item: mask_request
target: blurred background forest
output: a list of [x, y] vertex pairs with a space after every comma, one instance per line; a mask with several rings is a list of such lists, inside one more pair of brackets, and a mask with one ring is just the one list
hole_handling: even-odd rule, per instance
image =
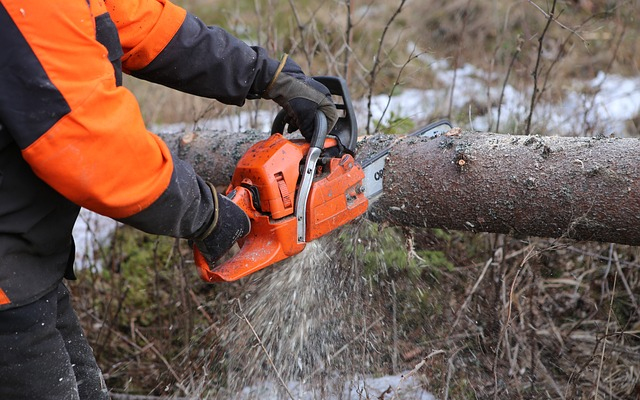
[[[105, 238], [90, 230], [84, 241], [90, 252], [79, 255], [79, 280], [71, 285], [75, 303], [114, 398], [137, 398], [356, 399], [427, 398], [427, 392], [440, 399], [640, 399], [640, 251], [637, 247], [453, 231], [382, 226], [363, 219], [313, 244], [300, 256], [233, 284], [207, 285], [199, 280], [186, 242], [143, 234], [119, 224]], [[570, 0], [405, 0], [393, 1], [363, 0], [184, 0], [176, 2], [209, 24], [220, 25], [247, 42], [265, 47], [274, 58], [288, 52], [308, 74], [344, 76], [361, 109], [360, 133], [404, 134], [429, 121], [446, 116], [457, 126], [472, 130], [481, 116], [486, 131], [518, 134], [640, 137], [640, 109], [616, 127], [589, 116], [602, 87], [596, 77], [637, 78], [640, 68], [640, 1]], [[248, 102], [241, 110], [130, 78], [124, 84], [136, 94], [148, 125], [158, 127], [180, 122], [195, 130], [203, 120], [235, 119], [241, 112], [276, 111], [269, 101]], [[388, 113], [383, 119], [371, 110], [378, 96], [392, 98], [413, 89], [437, 89], [446, 94], [419, 107]], [[536, 109], [564, 106], [569, 92], [576, 94], [581, 104], [561, 112], [579, 114], [569, 128], [558, 133]], [[520, 113], [504, 113], [507, 86], [525, 94]], [[465, 96], [461, 77], [468, 65], [479, 85], [472, 97]], [[402, 377], [380, 391], [368, 384], [379, 377]], [[83, 214], [90, 228], [92, 215]]]

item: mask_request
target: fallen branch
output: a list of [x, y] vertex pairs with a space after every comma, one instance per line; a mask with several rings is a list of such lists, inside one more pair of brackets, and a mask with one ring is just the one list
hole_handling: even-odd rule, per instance
[[402, 384], [403, 384], [405, 380], [414, 375], [425, 365], [427, 360], [439, 354], [445, 354], [445, 350], [435, 350], [425, 357], [416, 365], [415, 365], [413, 369], [407, 373], [402, 375], [400, 381], [396, 387], [393, 391], [393, 395], [391, 400], [395, 400], [398, 393]]

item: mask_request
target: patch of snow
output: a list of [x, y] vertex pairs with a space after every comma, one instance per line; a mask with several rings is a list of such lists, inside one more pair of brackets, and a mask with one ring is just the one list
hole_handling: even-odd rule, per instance
[[156, 132], [175, 133], [192, 130], [207, 130], [218, 131], [241, 132], [250, 129], [254, 129], [258, 131], [265, 132], [270, 131], [272, 122], [275, 116], [275, 112], [269, 110], [247, 111], [239, 111], [237, 113], [214, 119], [206, 119], [200, 120], [195, 123], [180, 123], [156, 125], [151, 127], [151, 130]]
[[[538, 103], [534, 111], [533, 120], [543, 122], [545, 131], [560, 136], [585, 134], [589, 132], [624, 137], [626, 122], [640, 113], [640, 78], [629, 78], [600, 72], [593, 80], [572, 82], [566, 91], [564, 99], [558, 103]], [[516, 134], [525, 123], [530, 105], [531, 91], [520, 91], [508, 84], [502, 89], [502, 77], [482, 70], [470, 64], [465, 64], [455, 72], [455, 84], [452, 106], [463, 113], [468, 104], [491, 105], [482, 115], [471, 114], [462, 121], [452, 121], [456, 125], [480, 131], [490, 131], [495, 128], [499, 110], [501, 131], [507, 126]], [[379, 120], [382, 125], [389, 125], [391, 116], [411, 119], [419, 123], [426, 123], [443, 115], [448, 109], [450, 92], [454, 74], [446, 60], [429, 59], [426, 53], [430, 67], [444, 88], [422, 90], [407, 88], [398, 88], [397, 93], [390, 97], [384, 93], [371, 98], [371, 129]], [[251, 111], [241, 111], [222, 118], [185, 123], [157, 126], [151, 130], [170, 132], [199, 129], [235, 131], [239, 132], [249, 129], [269, 131], [275, 113], [269, 110]], [[368, 98], [354, 100], [354, 107], [361, 132], [365, 130], [368, 111]], [[502, 106], [497, 106], [502, 94]]]
[[96, 255], [109, 244], [109, 240], [118, 223], [112, 219], [98, 214], [82, 208], [73, 228], [73, 235], [76, 247], [75, 256], [75, 267], [80, 269], [85, 268], [100, 267], [102, 257]]
[[[349, 400], [376, 399], [380, 398], [402, 400], [437, 400], [432, 394], [426, 391], [418, 380], [412, 377], [405, 378], [401, 375], [362, 379], [355, 378], [350, 382], [345, 384], [341, 392], [327, 395], [326, 390], [314, 389], [307, 385], [296, 382], [289, 383], [287, 387], [296, 400], [312, 400], [320, 398], [328, 400], [349, 399]], [[255, 399], [268, 400], [275, 400], [281, 398], [275, 394], [284, 389], [278, 384], [271, 381], [257, 387], [246, 387], [238, 394], [233, 395], [239, 400], [251, 400]]]

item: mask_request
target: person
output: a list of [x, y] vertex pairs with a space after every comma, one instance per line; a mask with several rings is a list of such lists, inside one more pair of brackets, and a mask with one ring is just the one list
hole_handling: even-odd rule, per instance
[[244, 43], [219, 27], [210, 27], [191, 14], [166, 0], [100, 0], [32, 1], [0, 0], [0, 233], [0, 399], [108, 399], [102, 375], [73, 310], [63, 278], [73, 279], [74, 246], [71, 231], [81, 206], [147, 232], [193, 240], [209, 262], [213, 263], [250, 230], [250, 221], [241, 209], [197, 175], [190, 165], [172, 156], [164, 142], [146, 129], [135, 97], [122, 84], [123, 73], [196, 95], [216, 99], [223, 103], [241, 106], [248, 99], [272, 99], [286, 110], [291, 127], [297, 127], [307, 139], [312, 134], [317, 110], [324, 112], [331, 128], [338, 116], [327, 88], [306, 75], [291, 58], [271, 59], [265, 49]]

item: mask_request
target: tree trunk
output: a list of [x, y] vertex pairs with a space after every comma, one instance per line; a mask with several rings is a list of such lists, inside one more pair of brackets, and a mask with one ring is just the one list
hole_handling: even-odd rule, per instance
[[216, 186], [223, 187], [229, 184], [236, 165], [241, 156], [257, 141], [267, 138], [268, 134], [251, 131], [237, 133], [222, 131], [196, 131], [198, 132], [174, 133], [162, 133], [158, 134], [167, 144], [172, 153], [177, 155], [178, 157], [191, 163], [198, 174]]
[[[362, 139], [358, 155], [364, 157], [393, 142], [384, 174], [385, 193], [370, 207], [370, 215], [373, 219], [399, 225], [501, 233], [522, 236], [560, 237], [635, 245], [640, 245], [640, 170], [637, 159], [640, 154], [640, 139], [545, 137], [463, 132], [456, 128], [445, 135], [433, 139], [425, 138], [374, 136]], [[162, 135], [174, 153], [191, 162], [201, 175], [219, 186], [227, 185], [237, 160], [250, 145], [267, 134], [245, 133], [200, 132], [196, 134]]]

